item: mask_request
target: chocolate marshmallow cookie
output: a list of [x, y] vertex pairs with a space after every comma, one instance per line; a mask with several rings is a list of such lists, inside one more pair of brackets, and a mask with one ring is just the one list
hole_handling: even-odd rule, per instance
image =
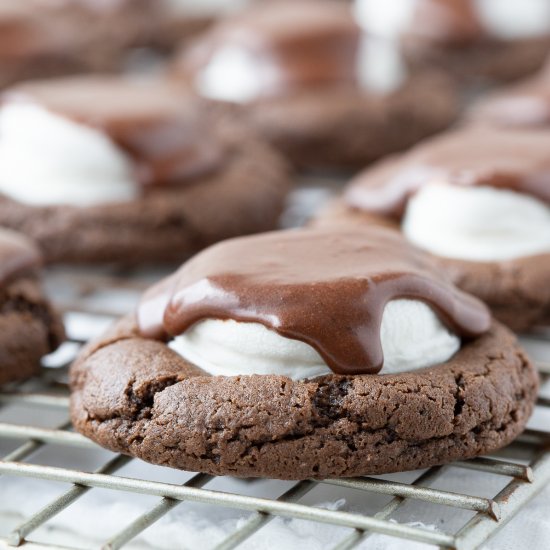
[[11, 89], [4, 94], [0, 109], [0, 223], [23, 232], [37, 240], [48, 262], [104, 262], [137, 263], [180, 261], [195, 251], [222, 238], [274, 228], [282, 208], [289, 184], [286, 165], [276, 153], [230, 117], [209, 112], [203, 103], [178, 86], [158, 80], [135, 80], [113, 77], [75, 77], [65, 79], [30, 82]]
[[430, 252], [458, 286], [482, 299], [490, 306], [495, 316], [516, 330], [524, 330], [536, 324], [550, 322], [550, 186], [550, 130], [505, 130], [488, 127], [472, 127], [452, 132], [421, 144], [402, 157], [385, 160], [356, 177], [345, 193], [343, 203], [324, 213], [316, 223], [353, 222], [362, 227], [378, 223], [400, 226], [405, 236], [414, 244]]
[[163, 25], [164, 15], [163, 0], [0, 0], [0, 88], [22, 80], [58, 76], [80, 72], [113, 70], [120, 69], [129, 47], [150, 43], [157, 28]]
[[408, 245], [396, 231], [372, 227], [364, 231], [311, 229], [277, 232], [226, 241], [199, 253], [174, 274], [146, 292], [135, 314], [124, 318], [99, 340], [88, 345], [71, 369], [71, 414], [75, 429], [107, 448], [159, 464], [218, 475], [295, 479], [357, 476], [420, 468], [494, 451], [520, 434], [532, 410], [537, 390], [537, 373], [508, 330], [492, 320], [484, 304], [454, 287], [438, 271], [428, 255]]
[[405, 58], [413, 72], [418, 70], [437, 69], [447, 74], [451, 74], [466, 84], [508, 81], [522, 77], [539, 70], [550, 50], [550, 3], [544, 0], [407, 0], [394, 4], [394, 9], [380, 10], [377, 0], [357, 0], [357, 8], [369, 29], [378, 34], [398, 42]]
[[[306, 0], [286, 1], [262, 3], [218, 24], [182, 53], [174, 65], [174, 74], [190, 82], [198, 93], [213, 100], [235, 105], [251, 126], [283, 152], [293, 163], [302, 168], [345, 169], [359, 167], [388, 153], [406, 148], [422, 138], [445, 128], [455, 119], [457, 107], [455, 93], [447, 79], [431, 74], [420, 74], [410, 78], [400, 74], [393, 74], [384, 58], [354, 20], [350, 6], [344, 3]], [[379, 78], [377, 69], [382, 69], [383, 77]]]
[[64, 338], [64, 330], [60, 319], [44, 295], [39, 281], [39, 269], [42, 262], [38, 248], [24, 236], [5, 229], [0, 229], [0, 385], [10, 382], [22, 380], [40, 372], [40, 361], [41, 357], [55, 350]]

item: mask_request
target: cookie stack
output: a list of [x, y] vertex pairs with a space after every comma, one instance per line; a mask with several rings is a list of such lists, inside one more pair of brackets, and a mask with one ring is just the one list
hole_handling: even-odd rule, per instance
[[[38, 374], [40, 358], [63, 341], [61, 322], [39, 286], [37, 270], [42, 260], [49, 264], [152, 266], [171, 264], [173, 273], [149, 288], [136, 308], [84, 348], [71, 368], [71, 416], [75, 429], [106, 448], [158, 464], [217, 475], [295, 479], [360, 476], [423, 468], [496, 451], [521, 434], [533, 410], [538, 390], [537, 372], [514, 334], [550, 323], [550, 79], [542, 67], [550, 48], [550, 14], [540, 2], [404, 1], [399, 7], [361, 0], [353, 5], [325, 0], [259, 2], [230, 14], [168, 17], [165, 3], [102, 2], [102, 10], [75, 1], [35, 2], [65, 33], [82, 27], [83, 10], [93, 10], [98, 25], [68, 40], [77, 70], [63, 59], [50, 36], [42, 38], [35, 12], [4, 18], [14, 37], [10, 74], [0, 75], [0, 227], [0, 284], [4, 293], [4, 337], [0, 342], [0, 384]], [[279, 219], [299, 174], [341, 172], [350, 183], [306, 227], [281, 230]], [[156, 60], [127, 71], [137, 45], [149, 48]], [[35, 70], [36, 51], [47, 52], [56, 70]], [[528, 79], [502, 91], [497, 84], [528, 75]], [[22, 322], [34, 339], [20, 340]]]

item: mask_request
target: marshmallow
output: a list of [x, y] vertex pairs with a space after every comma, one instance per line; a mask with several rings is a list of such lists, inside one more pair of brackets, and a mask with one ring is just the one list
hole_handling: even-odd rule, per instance
[[133, 173], [132, 164], [126, 154], [101, 131], [72, 121], [33, 103], [15, 101], [6, 103], [0, 110], [0, 192], [17, 201], [32, 205], [51, 205], [64, 204], [82, 206], [129, 201], [137, 197], [139, 192]]
[[[197, 323], [170, 342], [170, 347], [187, 360], [212, 375], [232, 376], [258, 374], [276, 374], [286, 376], [296, 380], [328, 374], [332, 372], [315, 349], [304, 342], [284, 337], [258, 323], [213, 319], [206, 319]], [[388, 303], [384, 311], [380, 333], [385, 362], [380, 374], [387, 374], [413, 370], [445, 362], [453, 356], [460, 347], [460, 339], [446, 328], [428, 305], [417, 300], [399, 299]]]
[[438, 256], [475, 261], [501, 261], [550, 252], [550, 208], [539, 199], [508, 190], [482, 186], [465, 187], [435, 182], [422, 186], [409, 201], [402, 224], [403, 233], [414, 244]]

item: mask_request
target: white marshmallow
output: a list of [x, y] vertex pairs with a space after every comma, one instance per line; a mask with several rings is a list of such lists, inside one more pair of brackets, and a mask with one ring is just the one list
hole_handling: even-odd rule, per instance
[[[546, 0], [475, 0], [480, 20], [489, 31], [497, 37], [506, 38], [520, 38], [528, 36], [545, 34], [550, 32], [550, 2]], [[364, 30], [377, 36], [394, 39], [400, 36], [409, 26], [417, 0], [393, 0], [385, 2], [378, 0], [355, 0], [354, 9], [358, 23], [362, 26]]]
[[[286, 338], [258, 323], [237, 322], [233, 320], [206, 319], [197, 323], [170, 343], [170, 347], [186, 359], [211, 374], [229, 376], [259, 374], [279, 374], [296, 380], [324, 375], [332, 372], [315, 349], [302, 341]], [[445, 327], [429, 306], [417, 300], [400, 299], [388, 302], [383, 315], [381, 330], [381, 339], [385, 365], [380, 373], [385, 374], [413, 370], [445, 362], [454, 355], [460, 346], [460, 340]]]
[[438, 256], [475, 261], [491, 261], [508, 260], [550, 251], [550, 208], [542, 202], [530, 196], [507, 190], [488, 187], [465, 187], [435, 182], [424, 186], [409, 200], [402, 226], [405, 236], [414, 244]]
[[101, 131], [69, 120], [36, 104], [15, 101], [6, 103], [0, 110], [0, 192], [20, 202], [33, 205], [48, 205], [65, 204], [81, 206], [128, 201], [137, 198], [139, 191], [132, 172], [131, 162], [121, 150]]
[[257, 99], [275, 78], [275, 74], [271, 74], [268, 66], [259, 64], [252, 53], [240, 46], [233, 46], [229, 45], [219, 49], [212, 57], [207, 64], [196, 77], [195, 85], [201, 95], [213, 99], [238, 103], [245, 103]]
[[387, 94], [395, 90], [404, 82], [407, 73], [405, 64], [400, 52], [396, 41], [386, 40], [372, 35], [362, 34], [357, 59], [357, 75], [359, 86], [364, 90], [371, 93]]
[[395, 39], [400, 35], [407, 26], [413, 14], [414, 6], [416, 0], [393, 0], [384, 2], [379, 0], [355, 0], [353, 8], [357, 23], [362, 27], [365, 32], [376, 36]]
[[481, 20], [487, 29], [497, 36], [510, 39], [541, 35], [550, 33], [550, 2], [546, 0], [476, 0], [478, 11]]

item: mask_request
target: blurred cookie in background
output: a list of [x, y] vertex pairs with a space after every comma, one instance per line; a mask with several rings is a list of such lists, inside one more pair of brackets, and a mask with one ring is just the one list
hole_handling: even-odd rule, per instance
[[40, 281], [41, 256], [39, 250], [31, 241], [22, 235], [10, 230], [0, 229], [0, 386], [6, 383], [23, 380], [40, 373], [40, 361], [43, 356], [55, 350], [64, 339], [64, 330], [60, 318], [44, 295]]
[[381, 2], [374, 0], [356, 0], [355, 6], [358, 18], [371, 33], [394, 42], [401, 50], [409, 66], [413, 71], [434, 68], [451, 75], [466, 84], [483, 84], [508, 81], [520, 78], [537, 71], [542, 65], [550, 49], [550, 3], [546, 0], [395, 0], [391, 2]]
[[181, 0], [0, 0], [0, 88], [26, 79], [41, 78], [87, 72], [124, 70], [130, 63], [130, 68], [135, 68], [136, 63], [132, 63], [132, 55], [137, 48], [144, 48], [156, 54], [166, 54], [183, 41], [203, 30], [213, 21], [225, 12], [239, 8], [244, 0], [232, 0], [221, 7], [218, 0], [195, 3]]
[[162, 16], [157, 19], [155, 27], [144, 45], [165, 53], [170, 53], [178, 46], [195, 37], [215, 22], [243, 9], [256, 0], [157, 0], [155, 3]]
[[360, 167], [388, 153], [407, 148], [420, 139], [443, 129], [454, 120], [457, 108], [456, 96], [448, 80], [441, 75], [421, 74], [408, 77], [398, 59], [378, 41], [365, 34], [355, 20], [350, 6], [346, 3], [306, 0], [260, 3], [214, 26], [188, 48], [184, 48], [174, 63], [173, 73], [187, 82], [201, 95], [212, 100], [235, 106], [249, 124], [301, 168], [350, 169]]
[[120, 66], [123, 53], [129, 47], [147, 40], [152, 28], [160, 17], [160, 12], [152, 0], [104, 0], [95, 2], [83, 0], [0, 0], [0, 87], [30, 78], [46, 77], [98, 70], [114, 70]]
[[282, 210], [289, 183], [286, 165], [279, 156], [232, 117], [211, 112], [204, 103], [180, 86], [159, 79], [90, 76], [27, 82], [3, 93], [0, 111], [0, 225], [20, 230], [38, 242], [48, 262], [111, 262], [129, 264], [178, 261], [205, 246], [223, 238], [274, 228]]
[[550, 319], [550, 177], [550, 131], [537, 129], [507, 129], [479, 126], [470, 126], [442, 134], [419, 144], [405, 154], [382, 160], [355, 177], [344, 193], [343, 200], [322, 213], [314, 223], [318, 225], [351, 223], [358, 229], [381, 224], [398, 228], [412, 244], [429, 252], [457, 286], [483, 300], [491, 309], [495, 317], [518, 332], [546, 324]]
[[486, 124], [503, 127], [517, 127], [550, 128], [550, 62], [541, 72], [530, 78], [522, 80], [516, 84], [500, 89], [480, 99], [467, 113], [467, 121], [473, 123]]

